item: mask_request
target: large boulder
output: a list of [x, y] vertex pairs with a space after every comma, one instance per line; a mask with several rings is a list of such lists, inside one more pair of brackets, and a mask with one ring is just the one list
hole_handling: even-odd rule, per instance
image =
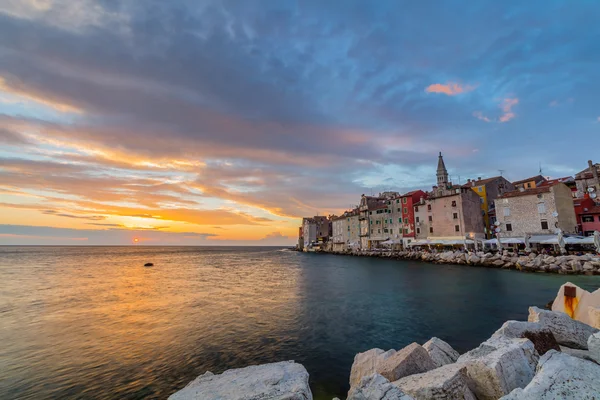
[[454, 363], [459, 358], [459, 353], [454, 350], [449, 344], [442, 340], [436, 337], [433, 337], [427, 342], [422, 346], [428, 353], [436, 366], [436, 367], [440, 367], [444, 365]]
[[590, 336], [599, 330], [586, 324], [572, 319], [566, 313], [545, 310], [535, 307], [530, 307], [528, 321], [531, 322], [538, 322], [544, 327], [549, 329], [553, 334], [559, 344], [569, 347], [587, 350], [587, 341]]
[[385, 351], [381, 349], [375, 348], [362, 353], [356, 354], [352, 365], [350, 377], [350, 386], [352, 387], [358, 384], [363, 377], [370, 376], [375, 372], [378, 365], [396, 352], [395, 350]]
[[390, 381], [395, 381], [403, 377], [410, 375], [426, 372], [435, 368], [436, 366], [426, 350], [417, 343], [412, 343], [389, 357], [377, 366], [376, 371]]
[[600, 359], [596, 358], [594, 354], [589, 350], [574, 349], [563, 346], [560, 346], [560, 351], [572, 356], [586, 360], [591, 361], [597, 364], [600, 364]]
[[524, 338], [528, 339], [533, 343], [535, 348], [539, 355], [543, 355], [550, 349], [560, 351], [560, 348], [553, 334], [549, 329], [544, 327], [538, 322], [534, 322], [516, 321], [512, 320], [504, 323], [501, 328], [496, 331], [492, 336], [493, 337], [503, 336], [507, 338]]
[[550, 351], [540, 358], [535, 377], [525, 388], [516, 389], [508, 395], [501, 398], [501, 400], [561, 400], [566, 398], [589, 399], [597, 399], [600, 392], [600, 366], [588, 361], [577, 358], [561, 352]]
[[208, 372], [192, 381], [184, 388], [170, 396], [168, 400], [258, 400], [275, 399], [298, 400], [312, 400], [312, 394], [308, 383], [309, 375], [303, 366], [292, 361], [281, 362], [228, 370], [218, 376]]
[[457, 364], [449, 364], [425, 373], [408, 376], [394, 382], [393, 385], [397, 386], [404, 392], [412, 396], [417, 400], [442, 399], [453, 399], [476, 400], [475, 396], [469, 387], [469, 383], [470, 379], [467, 374], [467, 370], [466, 366]]
[[389, 380], [379, 374], [372, 374], [372, 375], [362, 378], [356, 386], [350, 389], [347, 400], [414, 400], [411, 396], [407, 395], [399, 388], [391, 384]]
[[[591, 293], [569, 282], [567, 282], [560, 287], [554, 301], [552, 310], [566, 313], [568, 315], [572, 318], [589, 325], [594, 326], [591, 316], [589, 312], [589, 307], [600, 307], [600, 289], [597, 290]], [[569, 296], [565, 296], [565, 287], [575, 288], [570, 290], [575, 292], [575, 297]]]
[[539, 356], [532, 342], [527, 339], [510, 339], [502, 336], [498, 337], [492, 337], [475, 349], [459, 357], [457, 364], [463, 363], [467, 368], [467, 373], [471, 381], [471, 389], [479, 400], [494, 400], [509, 393], [516, 388], [526, 386], [533, 377]]
[[588, 349], [594, 358], [600, 360], [600, 333], [595, 333], [588, 338]]

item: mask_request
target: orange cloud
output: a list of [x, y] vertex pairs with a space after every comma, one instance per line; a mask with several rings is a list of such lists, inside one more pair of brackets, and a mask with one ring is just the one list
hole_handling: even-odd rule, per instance
[[489, 118], [483, 115], [480, 111], [477, 111], [473, 113], [473, 117], [474, 116], [479, 119], [486, 122], [492, 122]]
[[432, 84], [425, 89], [426, 92], [431, 93], [442, 93], [447, 95], [452, 96], [468, 92], [473, 90], [478, 86], [466, 85], [461, 85], [457, 83], [448, 82], [450, 83], [443, 84], [435, 83], [437, 84]]
[[499, 119], [500, 122], [507, 122], [511, 120], [515, 117], [515, 115], [512, 111], [512, 107], [518, 104], [520, 99], [516, 98], [507, 98], [502, 101], [501, 107], [504, 113]]
[[[82, 113], [82, 110], [74, 106], [58, 101], [54, 101], [47, 98], [42, 94], [34, 93], [23, 85], [16, 82], [11, 82], [9, 85], [6, 80], [0, 75], [0, 91], [8, 94], [17, 97], [49, 107], [57, 111], [65, 113]], [[11, 102], [8, 100], [4, 100], [4, 102]]]

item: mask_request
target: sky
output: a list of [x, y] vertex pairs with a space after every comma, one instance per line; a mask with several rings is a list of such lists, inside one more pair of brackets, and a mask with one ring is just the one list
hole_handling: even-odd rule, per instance
[[338, 214], [358, 203], [362, 194], [432, 188], [440, 150], [454, 182], [501, 174], [513, 181], [537, 174], [541, 166], [544, 175], [556, 177], [574, 175], [600, 154], [600, 1], [457, 1], [251, 0], [239, 1], [191, 0], [0, 0], [0, 244], [293, 245], [303, 216]]

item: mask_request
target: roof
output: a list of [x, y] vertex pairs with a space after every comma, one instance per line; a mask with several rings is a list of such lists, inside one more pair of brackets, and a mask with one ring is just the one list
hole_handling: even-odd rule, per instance
[[[588, 179], [593, 178], [593, 176], [592, 172], [588, 166], [587, 168], [581, 171], [575, 175], [576, 180], [577, 179]], [[600, 163], [595, 163], [597, 164], [593, 164], [593, 165], [600, 174]]]
[[505, 198], [519, 197], [521, 196], [536, 195], [542, 193], [546, 193], [550, 192], [550, 190], [551, 186], [542, 186], [534, 188], [525, 190], [517, 190], [505, 193], [503, 195], [499, 196], [500, 199]]
[[500, 178], [504, 178], [501, 176], [494, 176], [496, 177], [492, 177], [484, 179], [473, 180], [461, 186], [464, 187], [472, 187], [484, 185], [488, 183], [492, 182]]
[[583, 210], [579, 213], [582, 215], [596, 214], [600, 214], [600, 206], [594, 206], [590, 208], [587, 208], [587, 211]]
[[558, 183], [563, 183], [574, 182], [574, 178], [570, 176], [566, 177], [547, 180], [539, 184], [541, 185], [538, 186], [552, 186]]
[[547, 180], [541, 175], [537, 175], [529, 178], [513, 182], [511, 182], [515, 185], [516, 185], [533, 181], [538, 182], [539, 182]]

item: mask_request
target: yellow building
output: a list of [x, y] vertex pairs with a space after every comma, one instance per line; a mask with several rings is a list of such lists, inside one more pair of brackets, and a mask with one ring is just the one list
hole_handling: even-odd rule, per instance
[[504, 193], [515, 190], [515, 186], [510, 182], [500, 175], [492, 178], [472, 180], [470, 178], [467, 183], [462, 187], [469, 187], [480, 197], [481, 205], [481, 211], [483, 218], [486, 235], [489, 239], [492, 235], [491, 226], [495, 221], [489, 216], [495, 215], [494, 204], [494, 200]]
[[539, 175], [518, 181], [513, 182], [515, 189], [531, 189], [535, 188], [540, 184], [546, 181], [546, 180], [542, 175]]

